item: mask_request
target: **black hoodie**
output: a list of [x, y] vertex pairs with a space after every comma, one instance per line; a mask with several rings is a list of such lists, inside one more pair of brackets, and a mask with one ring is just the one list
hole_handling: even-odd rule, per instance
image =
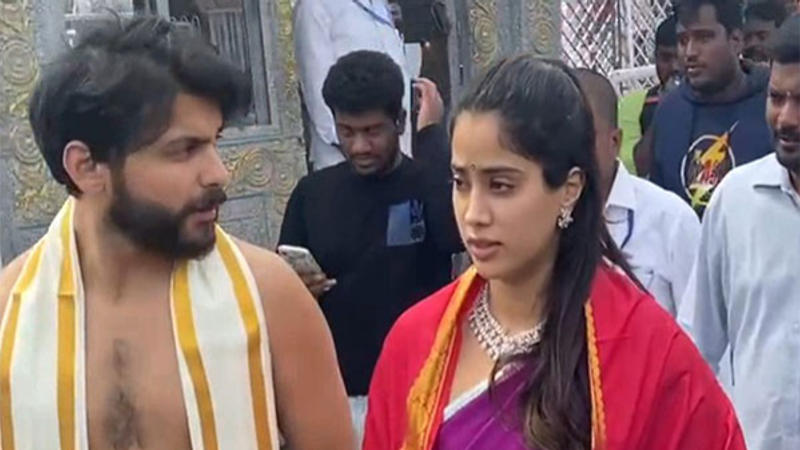
[[661, 101], [654, 120], [654, 156], [651, 181], [681, 196], [701, 215], [707, 205], [713, 191], [725, 175], [735, 167], [757, 159], [771, 152], [771, 133], [765, 119], [766, 97], [769, 75], [769, 68], [754, 65], [746, 68], [746, 89], [736, 98], [730, 101], [713, 103], [698, 98], [687, 83], [683, 82], [679, 88], [671, 92]]

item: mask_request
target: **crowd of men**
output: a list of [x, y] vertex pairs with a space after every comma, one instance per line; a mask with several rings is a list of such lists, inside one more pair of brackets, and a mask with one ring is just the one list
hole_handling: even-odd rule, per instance
[[[799, 142], [800, 72], [781, 73], [777, 68], [798, 66], [788, 50], [770, 48], [772, 37], [793, 11], [794, 3], [760, 2], [746, 6], [731, 0], [683, 0], [657, 29], [655, 58], [659, 84], [648, 91], [640, 111], [641, 140], [634, 150], [635, 167], [627, 167], [618, 159], [622, 140], [615, 90], [602, 74], [586, 69], [577, 72], [595, 113], [596, 151], [606, 205], [606, 225], [640, 282], [691, 334], [704, 356], [718, 371], [735, 404], [751, 448], [796, 448], [800, 431], [797, 395], [793, 393], [800, 380], [790, 368], [800, 341], [800, 313], [792, 299], [791, 252], [781, 252], [776, 245], [782, 241], [792, 248], [788, 221], [798, 220], [798, 204], [785, 202], [798, 196], [790, 182], [792, 169], [782, 170], [777, 160], [790, 159]], [[333, 332], [350, 399], [363, 397], [383, 337], [394, 319], [406, 306], [443, 279], [448, 255], [459, 251], [459, 241], [447, 238], [454, 228], [447, 220], [451, 212], [437, 204], [436, 195], [447, 196], [432, 185], [398, 180], [403, 172], [377, 180], [359, 169], [362, 153], [369, 154], [368, 126], [401, 133], [394, 111], [385, 111], [372, 122], [365, 119], [389, 100], [390, 89], [382, 88], [380, 94], [354, 100], [349, 105], [322, 88], [344, 154], [355, 170], [336, 169], [314, 173], [300, 183], [290, 203], [280, 242], [308, 246], [337, 284], [319, 298]], [[738, 166], [732, 181], [753, 170], [751, 186], [759, 186], [755, 167], [759, 164], [771, 173], [759, 183], [783, 188], [785, 208], [782, 215], [757, 208], [766, 200], [758, 190], [725, 195], [734, 181], [721, 183]], [[350, 80], [367, 81], [359, 72], [368, 70], [370, 55], [362, 51], [359, 63], [347, 55], [329, 72], [331, 84], [340, 76], [341, 65], [352, 63]], [[415, 243], [414, 239], [395, 239], [398, 223], [428, 231], [413, 248], [400, 249], [392, 242]], [[413, 150], [414, 164], [425, 164], [447, 152], [446, 140], [439, 145]], [[360, 176], [364, 184], [356, 191], [340, 178]], [[312, 98], [316, 84], [303, 84], [305, 98]], [[797, 33], [797, 18], [791, 18], [786, 32]], [[355, 407], [353, 416], [357, 426], [364, 409]], [[427, 166], [435, 178], [439, 169], [433, 161]], [[357, 118], [363, 120], [361, 129], [347, 123]], [[429, 265], [438, 253], [439, 272]], [[331, 211], [341, 211], [340, 219], [332, 219]], [[363, 85], [358, 91], [374, 92]], [[417, 82], [427, 90], [428, 81]]]
[[[798, 407], [797, 395], [787, 393], [788, 360], [784, 353], [767, 356], [776, 342], [795, 342], [791, 335], [798, 312], [791, 301], [791, 264], [766, 250], [770, 245], [756, 243], [761, 237], [787, 242], [788, 237], [737, 217], [723, 223], [717, 217], [721, 194], [711, 196], [731, 171], [757, 161], [778, 168], [774, 150], [784, 148], [789, 153], [798, 142], [797, 85], [774, 86], [770, 84], [771, 38], [796, 7], [793, 3], [763, 2], [749, 4], [744, 10], [739, 2], [728, 0], [683, 0], [657, 28], [655, 59], [659, 83], [647, 92], [639, 117], [641, 140], [634, 150], [635, 167], [627, 167], [618, 159], [622, 140], [615, 89], [602, 75], [586, 68], [577, 72], [595, 111], [596, 149], [606, 204], [605, 216], [610, 234], [627, 258], [637, 278], [656, 300], [685, 326], [711, 364], [722, 371], [721, 376], [739, 410], [749, 443], [756, 448], [780, 448], [800, 433], [800, 426], [785, 427], [778, 410]], [[408, 217], [407, 198], [393, 176], [381, 181], [396, 199], [381, 202], [363, 198], [381, 195], [370, 185], [357, 193], [337, 179], [347, 172], [339, 166], [337, 177], [329, 171], [316, 172], [300, 183], [290, 203], [281, 242], [310, 247], [325, 271], [338, 280], [369, 274], [368, 279], [357, 284], [360, 294], [338, 284], [320, 298], [334, 336], [349, 395], [354, 399], [363, 395], [382, 339], [397, 314], [417, 298], [408, 290], [425, 282], [412, 280], [401, 268], [433, 276], [429, 255], [418, 250], [392, 254], [391, 235], [400, 210], [405, 217], [403, 223], [412, 226], [419, 220], [433, 242], [444, 242], [453, 225], [435, 226], [451, 212], [435, 206], [433, 187], [415, 195], [431, 199], [418, 203], [426, 214]], [[325, 97], [343, 152], [359, 174], [359, 150], [369, 146], [366, 133], [359, 139], [345, 108]], [[772, 414], [764, 414], [763, 393], [747, 383], [775, 386], [776, 392], [768, 404], [777, 407]], [[418, 164], [447, 151], [444, 144], [412, 153]], [[741, 205], [738, 215], [750, 213], [757, 202], [741, 193], [727, 200]], [[308, 74], [302, 80], [306, 99], [320, 95]], [[458, 250], [458, 241], [440, 247], [441, 261]], [[381, 96], [371, 96], [373, 105], [360, 105], [362, 113], [381, 109]], [[382, 215], [381, 234], [373, 232], [376, 221], [363, 218], [363, 214]], [[776, 331], [766, 317], [793, 319]], [[351, 372], [359, 353], [365, 356], [360, 374]], [[375, 253], [381, 246], [386, 261], [376, 267]], [[736, 240], [738, 252], [716, 246]], [[368, 48], [392, 54], [383, 43], [376, 48], [374, 39]], [[379, 118], [389, 123], [397, 119], [391, 110]], [[772, 223], [777, 217], [761, 212], [757, 217]], [[330, 211], [347, 211], [332, 223]], [[302, 37], [298, 37], [298, 56], [303, 62]], [[782, 307], [766, 308], [766, 301], [780, 302]], [[350, 377], [361, 377], [360, 387], [348, 382]], [[735, 235], [729, 236], [726, 227], [736, 223]], [[361, 65], [368, 66], [369, 56], [362, 52]], [[376, 313], [376, 298], [387, 299]], [[308, 65], [320, 60], [308, 52]], [[713, 254], [713, 268], [702, 265]], [[329, 76], [334, 80], [339, 76], [336, 65]], [[318, 2], [299, 0], [307, 8]], [[361, 20], [379, 20], [366, 13]], [[332, 196], [347, 192], [337, 203]], [[362, 8], [354, 8], [353, 15], [365, 13]], [[344, 264], [359, 265], [342, 272]], [[404, 60], [392, 55], [402, 69]], [[387, 243], [376, 247], [377, 239]]]
[[[297, 0], [294, 17], [296, 52], [310, 138], [311, 172], [293, 189], [277, 244], [291, 267], [272, 253], [232, 238], [214, 226], [228, 176], [215, 148], [221, 129], [250, 102], [245, 79], [210, 50], [173, 33], [165, 22], [143, 20], [122, 31], [97, 34], [51, 65], [31, 101], [31, 123], [52, 174], [72, 195], [41, 242], [7, 266], [0, 275], [0, 306], [3, 312], [0, 357], [0, 448], [54, 448], [66, 438], [97, 448], [145, 448], [153, 442], [173, 448], [262, 448], [287, 442], [296, 449], [345, 449], [362, 439], [370, 381], [384, 341], [392, 325], [407, 308], [451, 282], [464, 246], [454, 219], [446, 106], [432, 80], [410, 77], [396, 15], [385, 0]], [[761, 2], [744, 6], [735, 0], [682, 0], [657, 28], [654, 57], [659, 83], [647, 91], [637, 111], [640, 140], [626, 157], [619, 95], [604, 75], [590, 68], [574, 68], [594, 116], [595, 150], [607, 229], [640, 283], [685, 330], [726, 387], [750, 449], [800, 449], [800, 279], [793, 271], [800, 239], [800, 14], [793, 3]], [[25, 381], [24, 366], [48, 368], [48, 377]], [[92, 121], [111, 124], [99, 130]]]

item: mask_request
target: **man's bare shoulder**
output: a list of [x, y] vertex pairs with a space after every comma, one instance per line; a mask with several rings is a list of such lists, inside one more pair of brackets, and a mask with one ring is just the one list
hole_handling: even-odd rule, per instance
[[269, 335], [269, 344], [273, 365], [276, 402], [279, 422], [289, 447], [300, 449], [351, 449], [355, 447], [350, 425], [345, 388], [338, 370], [333, 340], [319, 306], [293, 269], [275, 253], [236, 239], [236, 244], [250, 268], [260, 293]]
[[274, 252], [238, 239], [234, 239], [238, 248], [247, 262], [255, 280], [265, 306], [276, 302], [296, 302], [299, 297], [307, 297], [313, 304], [313, 299], [292, 268], [279, 256]]
[[17, 257], [0, 271], [0, 318], [5, 310], [5, 305], [14, 285], [19, 277], [21, 272], [30, 253], [30, 249]]

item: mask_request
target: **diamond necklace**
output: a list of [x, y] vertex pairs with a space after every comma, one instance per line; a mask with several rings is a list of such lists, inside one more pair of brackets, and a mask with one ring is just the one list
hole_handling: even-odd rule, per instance
[[478, 341], [493, 361], [497, 361], [502, 357], [509, 357], [531, 352], [540, 341], [544, 325], [543, 321], [531, 329], [511, 336], [494, 317], [489, 310], [489, 289], [487, 284], [480, 292], [479, 297], [468, 318], [469, 325]]

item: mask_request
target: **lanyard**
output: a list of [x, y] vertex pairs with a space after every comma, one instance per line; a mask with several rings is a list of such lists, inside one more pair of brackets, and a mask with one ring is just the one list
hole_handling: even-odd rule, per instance
[[376, 20], [393, 28], [395, 28], [394, 22], [389, 18], [385, 17], [381, 15], [372, 8], [361, 2], [361, 0], [352, 0], [354, 3]]
[[627, 212], [627, 232], [620, 246], [620, 250], [622, 250], [630, 240], [632, 236], [634, 225], [634, 211], [630, 208]]

